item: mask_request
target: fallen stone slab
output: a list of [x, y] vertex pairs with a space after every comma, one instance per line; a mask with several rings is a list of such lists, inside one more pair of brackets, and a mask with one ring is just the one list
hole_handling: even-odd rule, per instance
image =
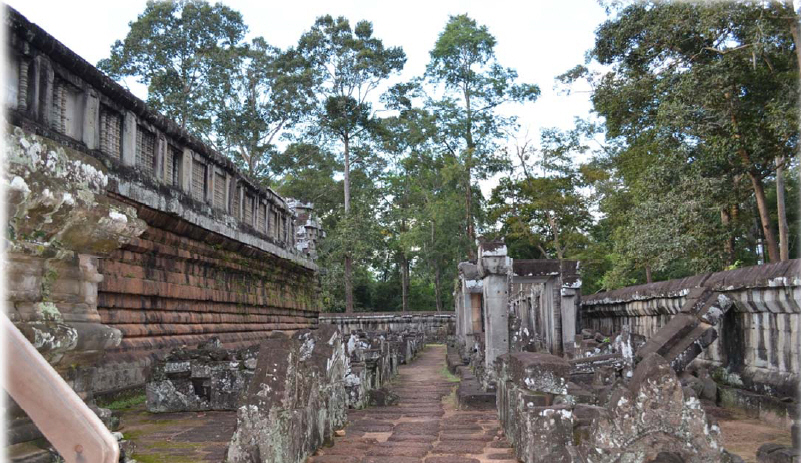
[[638, 362], [652, 354], [657, 354], [666, 359], [677, 372], [683, 371], [689, 364], [696, 357], [717, 338], [718, 334], [714, 327], [730, 308], [732, 304], [731, 299], [724, 295], [713, 291], [705, 287], [691, 289], [680, 312], [672, 317], [669, 322], [653, 335], [637, 352], [635, 357]]
[[798, 463], [801, 459], [801, 452], [800, 450], [774, 443], [769, 443], [761, 445], [757, 452], [757, 463]]

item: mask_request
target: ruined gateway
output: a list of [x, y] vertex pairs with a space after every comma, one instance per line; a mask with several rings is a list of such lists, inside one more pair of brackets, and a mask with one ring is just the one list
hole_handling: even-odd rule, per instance
[[[145, 390], [153, 421], [163, 413], [227, 411], [238, 415], [224, 457], [231, 462], [302, 462], [319, 452], [313, 461], [471, 462], [468, 449], [510, 449], [495, 460], [534, 462], [741, 462], [721, 446], [720, 429], [704, 412], [699, 398], [743, 409], [797, 431], [801, 281], [798, 260], [581, 297], [578, 261], [512, 261], [501, 242], [482, 242], [478, 261], [460, 264], [455, 313], [320, 315], [315, 249], [323, 235], [311, 206], [256, 186], [229, 161], [157, 113], [13, 9], [6, 10], [8, 73], [5, 131], [8, 319], [109, 430], [122, 427], [119, 416], [97, 405], [97, 399], [130, 390]], [[460, 384], [433, 385], [437, 402], [455, 390], [458, 411], [444, 411], [443, 425], [413, 420], [399, 425], [398, 447], [366, 438], [342, 454], [330, 449], [342, 433], [390, 433], [383, 420], [362, 420], [363, 430], [346, 424], [370, 407], [392, 416], [395, 404], [416, 400], [391, 387], [393, 378], [423, 352], [427, 343], [448, 344], [446, 363]], [[6, 435], [11, 462], [59, 461], [40, 428], [19, 405], [9, 399]], [[798, 449], [773, 445], [760, 449], [759, 462], [798, 462]], [[65, 461], [85, 461], [80, 444], [60, 451]], [[131, 460], [131, 443], [118, 434], [121, 461]], [[494, 416], [502, 432], [490, 434], [487, 416]]]

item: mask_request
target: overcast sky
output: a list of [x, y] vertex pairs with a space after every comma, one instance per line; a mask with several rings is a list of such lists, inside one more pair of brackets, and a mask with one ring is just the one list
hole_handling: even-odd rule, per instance
[[[346, 16], [352, 24], [363, 19], [373, 22], [375, 36], [383, 40], [386, 46], [402, 46], [408, 58], [402, 79], [422, 74], [429, 59], [429, 52], [450, 15], [466, 13], [488, 28], [497, 40], [496, 54], [501, 65], [517, 69], [521, 81], [540, 85], [543, 94], [536, 103], [505, 109], [519, 115], [524, 134], [528, 130], [529, 138], [537, 139], [539, 128], [555, 126], [569, 129], [575, 116], [585, 117], [590, 109], [587, 92], [573, 92], [570, 96], [560, 95], [554, 89], [554, 77], [584, 61], [585, 52], [592, 47], [595, 29], [606, 17], [596, 0], [489, 1], [443, 1], [439, 0], [390, 2], [370, 1], [332, 1], [318, 0], [289, 2], [285, 1], [225, 0], [225, 4], [241, 12], [250, 30], [250, 37], [263, 36], [270, 44], [283, 48], [295, 44], [302, 33], [310, 28], [316, 17], [326, 14]], [[145, 1], [99, 1], [5, 0], [9, 4], [92, 64], [108, 56], [111, 44], [127, 34], [129, 24], [145, 9]], [[144, 99], [146, 94], [144, 89], [131, 87], [135, 94]]]

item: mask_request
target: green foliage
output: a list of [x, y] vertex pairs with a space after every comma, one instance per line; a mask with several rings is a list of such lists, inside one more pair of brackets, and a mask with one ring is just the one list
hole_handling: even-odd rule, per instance
[[481, 26], [466, 15], [451, 16], [436, 42], [425, 75], [428, 85], [444, 87], [441, 96], [428, 99], [427, 105], [434, 118], [436, 126], [434, 141], [439, 151], [459, 161], [462, 169], [461, 188], [465, 195], [464, 206], [464, 226], [470, 247], [469, 254], [473, 256], [474, 218], [480, 210], [480, 190], [476, 189], [479, 193], [479, 201], [473, 201], [473, 181], [485, 179], [507, 167], [508, 161], [499, 148], [499, 142], [507, 131], [515, 129], [515, 117], [504, 117], [497, 111], [502, 104], [513, 103], [534, 102], [541, 92], [535, 84], [516, 84], [517, 72], [510, 68], [504, 68], [497, 61], [494, 48], [497, 42], [485, 26]]
[[134, 395], [122, 397], [107, 403], [103, 403], [101, 406], [104, 408], [107, 408], [111, 410], [124, 410], [133, 408], [146, 402], [146, 395], [142, 393]]
[[291, 51], [284, 52], [269, 45], [263, 38], [257, 37], [247, 46], [242, 46], [226, 68], [220, 69], [211, 76], [214, 107], [213, 129], [216, 138], [213, 142], [239, 165], [255, 180], [267, 184], [275, 173], [270, 167], [271, 157], [276, 155], [276, 142], [281, 134], [285, 134], [297, 124], [304, 121], [313, 108], [314, 101], [313, 84], [313, 74], [308, 68], [305, 61]]
[[[594, 288], [611, 288], [645, 281], [646, 274], [654, 280], [681, 277], [700, 272], [721, 270], [737, 261], [746, 266], [757, 263], [756, 241], [764, 236], [768, 248], [775, 247], [776, 201], [774, 192], [775, 160], [783, 157], [794, 166], [798, 140], [798, 64], [790, 29], [795, 13], [779, 2], [698, 3], [650, 1], [615, 7], [615, 14], [598, 28], [595, 46], [589, 55], [606, 68], [603, 73], [593, 73], [588, 66], [578, 66], [559, 77], [564, 83], [586, 78], [593, 87], [592, 101], [596, 112], [604, 118], [608, 148], [594, 157], [591, 167], [609, 174], [588, 179], [597, 196], [599, 236], [609, 244], [592, 239], [588, 250], [601, 279], [590, 283]], [[753, 225], [763, 215], [759, 230]], [[788, 194], [791, 203], [797, 199]]]
[[176, 120], [184, 127], [199, 134], [206, 133], [211, 130], [212, 92], [209, 77], [219, 72], [219, 68], [226, 68], [231, 57], [236, 55], [247, 30], [241, 14], [219, 3], [213, 5], [197, 0], [180, 0], [172, 2], [149, 1], [143, 13], [129, 25], [131, 29], [123, 41], [116, 41], [112, 46], [110, 58], [99, 61], [98, 67], [115, 79], [133, 76], [148, 87], [148, 104], [168, 117]]

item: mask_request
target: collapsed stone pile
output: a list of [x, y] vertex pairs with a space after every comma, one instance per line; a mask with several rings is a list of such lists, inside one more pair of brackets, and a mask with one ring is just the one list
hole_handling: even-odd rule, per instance
[[217, 339], [200, 345], [195, 349], [175, 349], [151, 369], [146, 388], [148, 411], [153, 412], [169, 412], [215, 410], [237, 410], [237, 426], [228, 449], [228, 462], [301, 462], [331, 438], [334, 431], [345, 426], [347, 409], [358, 409], [373, 405], [390, 405], [397, 401], [397, 397], [383, 386], [398, 372], [398, 366], [409, 362], [426, 345], [426, 333], [408, 330], [401, 332], [368, 332], [359, 330], [343, 335], [335, 325], [322, 324], [315, 330], [304, 329], [289, 335], [279, 332], [273, 333], [259, 346], [236, 350], [225, 349]]
[[499, 416], [507, 437], [515, 445], [517, 457], [526, 463], [571, 462], [601, 463], [622, 461], [639, 462], [666, 461], [706, 463], [742, 461], [722, 449], [719, 427], [708, 418], [695, 397], [685, 397], [681, 383], [668, 362], [658, 354], [652, 353], [639, 362], [628, 381], [610, 375], [608, 366], [597, 371], [589, 394], [575, 395], [571, 393], [572, 368], [568, 360], [548, 354], [522, 352], [502, 356], [497, 364]]
[[258, 346], [237, 350], [224, 349], [218, 338], [212, 338], [209, 342], [200, 344], [197, 349], [176, 348], [161, 361], [153, 366], [146, 386], [147, 408], [151, 413], [168, 412], [216, 410], [236, 410], [242, 392], [246, 389], [253, 375], [259, 350]]
[[[495, 378], [497, 405], [501, 422], [508, 438], [515, 445], [517, 457], [526, 463], [565, 462], [603, 463], [612, 462], [736, 462], [742, 460], [722, 449], [718, 424], [704, 413], [698, 397], [716, 393], [707, 391], [703, 371], [692, 375], [685, 369], [717, 336], [716, 324], [732, 305], [727, 297], [703, 288], [690, 291], [680, 313], [649, 339], [631, 333], [626, 325], [619, 334], [602, 333], [586, 329], [576, 336], [575, 344], [558, 356], [545, 352], [514, 352], [500, 356], [494, 364], [494, 371], [486, 376]], [[537, 343], [526, 342], [527, 347]]]
[[387, 381], [397, 374], [399, 365], [407, 364], [425, 344], [426, 338], [425, 333], [408, 331], [403, 333], [383, 332], [367, 332], [359, 330], [346, 335], [346, 351], [350, 361], [350, 368], [345, 377], [345, 386], [347, 398], [347, 404], [349, 408], [361, 409], [371, 405], [391, 405], [397, 401], [397, 397], [384, 387]]

